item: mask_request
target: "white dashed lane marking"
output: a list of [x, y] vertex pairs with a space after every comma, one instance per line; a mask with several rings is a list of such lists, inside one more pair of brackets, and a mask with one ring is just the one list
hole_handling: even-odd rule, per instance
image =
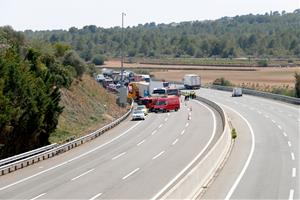
[[29, 200], [35, 200], [45, 195], [47, 193], [42, 193], [44, 194], [41, 194]]
[[164, 154], [165, 151], [163, 151], [161, 152], [152, 158], [154, 160], [161, 156], [163, 154]]
[[292, 171], [292, 176], [293, 178], [296, 177], [296, 168], [293, 168]]
[[172, 143], [173, 147], [179, 140], [177, 139]]
[[291, 159], [294, 160], [295, 160], [295, 157], [293, 151], [291, 154]]
[[136, 145], [139, 146], [145, 142], [147, 140], [143, 140]]
[[126, 152], [122, 152], [124, 153], [121, 153], [118, 155], [112, 158], [112, 160], [118, 159], [119, 158], [126, 154]]
[[126, 179], [141, 169], [139, 168], [137, 168], [122, 178], [124, 181]]

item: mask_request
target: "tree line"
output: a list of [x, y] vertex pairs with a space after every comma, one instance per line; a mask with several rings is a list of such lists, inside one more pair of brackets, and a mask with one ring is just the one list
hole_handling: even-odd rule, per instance
[[15, 31], [9, 27], [0, 27], [0, 158], [11, 156], [17, 154], [49, 144], [48, 137], [55, 129], [58, 122], [58, 118], [64, 109], [59, 104], [61, 96], [60, 91], [62, 87], [68, 88], [74, 79], [79, 79], [87, 69], [85, 62], [79, 56], [69, 45], [57, 43], [53, 44], [37, 41], [29, 41], [23, 34]]
[[[254, 14], [231, 17], [224, 17], [217, 20], [191, 21], [178, 23], [162, 24], [149, 23], [132, 27], [126, 27], [124, 30], [124, 43], [125, 55], [128, 57], [175, 57], [194, 58], [210, 57], [233, 58], [237, 57], [278, 58], [300, 58], [300, 8], [291, 13], [277, 11], [263, 14], [252, 15]], [[96, 61], [103, 60], [103, 56], [111, 58], [120, 57], [120, 53], [122, 37], [122, 31], [120, 27], [104, 28], [89, 25], [80, 29], [72, 27], [68, 30], [34, 31], [28, 30], [24, 32], [29, 38], [43, 40], [51, 43], [62, 42], [71, 45], [85, 61]]]

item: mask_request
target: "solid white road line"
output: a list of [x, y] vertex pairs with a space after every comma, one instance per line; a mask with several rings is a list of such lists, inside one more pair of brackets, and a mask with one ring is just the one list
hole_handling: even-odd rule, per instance
[[251, 134], [251, 142], [252, 140], [251, 149], [249, 155], [245, 164], [237, 179], [236, 180], [227, 194], [225, 198], [225, 200], [229, 200], [234, 192], [238, 185], [245, 173], [249, 165], [253, 155], [255, 148], [255, 137], [253, 129], [251, 125], [246, 118], [239, 113], [235, 110], [227, 106], [225, 106], [240, 116], [246, 123], [250, 130]]
[[161, 156], [163, 154], [164, 154], [165, 151], [163, 151], [161, 152], [152, 158], [152, 160], [154, 160]]
[[291, 152], [291, 159], [294, 160], [295, 160], [295, 157], [293, 152]]
[[[157, 131], [158, 130], [154, 130], [151, 134], [152, 135], [154, 135]], [[159, 128], [160, 128], [160, 127], [159, 126]]]
[[82, 175], [77, 176], [70, 180], [72, 180], [73, 181], [91, 172], [95, 170], [96, 169], [92, 169], [88, 171], [81, 174]]
[[185, 131], [186, 130], [182, 130], [181, 135], [184, 135]]
[[291, 143], [292, 142], [288, 141], [288, 146], [291, 147]]
[[291, 189], [289, 195], [289, 200], [293, 200], [294, 196], [294, 191], [295, 190]]
[[39, 195], [29, 200], [35, 200], [45, 195], [47, 193], [43, 193]]
[[164, 124], [160, 124], [158, 128], [161, 128], [163, 125]]
[[284, 131], [282, 134], [286, 137], [287, 137], [287, 135]]
[[155, 200], [161, 195], [166, 192], [167, 189], [178, 180], [178, 178], [188, 170], [199, 158], [206, 150], [211, 143], [216, 133], [216, 117], [213, 111], [209, 107], [198, 101], [193, 101], [201, 105], [207, 109], [211, 114], [213, 118], [214, 123], [213, 126], [213, 131], [211, 136], [209, 140], [206, 144], [204, 148], [202, 150], [187, 166], [181, 171], [166, 185], [153, 197], [152, 196], [151, 200]]
[[189, 125], [189, 123], [186, 123], [185, 127], [188, 127]]
[[39, 172], [35, 174], [20, 180], [5, 186], [1, 188], [0, 187], [0, 191], [4, 190], [18, 184], [26, 181], [40, 175], [57, 168], [60, 167], [85, 156], [107, 145], [111, 143], [120, 138], [126, 134], [140, 124], [143, 121], [140, 121], [121, 134], [107, 142], [97, 147], [78, 156], [66, 161], [62, 163], [49, 168], [43, 171]]
[[90, 199], [88, 200], [95, 200], [96, 199], [102, 195], [102, 193], [100, 193], [94, 196]]
[[112, 158], [112, 160], [114, 160], [121, 157], [122, 156], [126, 154], [126, 152], [124, 152]]
[[123, 180], [127, 179], [127, 178], [135, 173], [141, 169], [139, 168], [138, 168], [134, 170], [122, 178]]
[[145, 142], [147, 140], [143, 140], [136, 145], [139, 146]]
[[172, 143], [173, 147], [179, 140], [177, 139]]
[[296, 168], [293, 168], [292, 171], [292, 176], [293, 178], [296, 177]]

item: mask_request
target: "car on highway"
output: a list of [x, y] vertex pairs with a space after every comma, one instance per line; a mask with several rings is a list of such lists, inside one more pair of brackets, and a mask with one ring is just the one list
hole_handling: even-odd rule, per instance
[[146, 116], [147, 114], [148, 116], [148, 110], [146, 106], [144, 105], [138, 105], [136, 108], [136, 110], [142, 110]]
[[138, 110], [137, 109], [133, 110], [132, 116], [132, 120], [136, 120], [140, 119], [141, 120], [145, 120], [145, 115], [143, 111], [142, 110]]
[[242, 96], [242, 88], [239, 88], [235, 87], [234, 89], [233, 87], [232, 96], [233, 97], [237, 97]]

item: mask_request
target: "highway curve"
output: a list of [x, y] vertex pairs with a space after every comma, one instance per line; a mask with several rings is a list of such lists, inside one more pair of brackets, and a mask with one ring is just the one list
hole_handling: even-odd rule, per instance
[[243, 97], [231, 97], [231, 93], [227, 92], [200, 88], [197, 92], [198, 95], [211, 100], [221, 105], [232, 120], [234, 125], [238, 131], [238, 136], [234, 147], [230, 157], [224, 168], [215, 181], [214, 181], [201, 198], [208, 199], [299, 199], [299, 144], [300, 122], [300, 111], [298, 106], [288, 104], [253, 96], [243, 95]]
[[[222, 132], [220, 125], [221, 121], [220, 116], [214, 111], [204, 104], [190, 101], [177, 112], [163, 113], [158, 114], [150, 113], [144, 121], [135, 121], [127, 120], [98, 138], [73, 150], [1, 177], [0, 186], [0, 199], [96, 199], [100, 198], [113, 199], [149, 199], [156, 195], [175, 177], [205, 148], [210, 148]], [[192, 106], [191, 119], [188, 121], [188, 113]]]

